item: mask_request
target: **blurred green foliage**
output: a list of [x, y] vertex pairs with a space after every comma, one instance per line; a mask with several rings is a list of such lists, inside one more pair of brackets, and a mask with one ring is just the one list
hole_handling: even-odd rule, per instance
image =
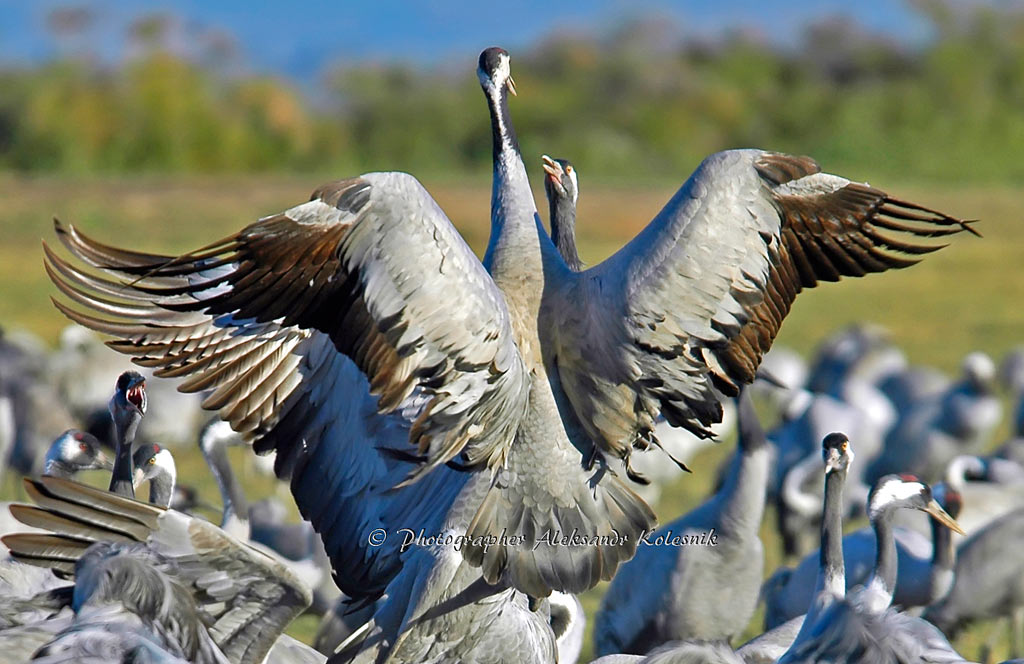
[[[939, 180], [1018, 181], [1024, 176], [1024, 11], [1019, 4], [993, 6], [949, 0], [920, 0], [913, 5], [932, 23], [934, 38], [918, 46], [903, 45], [839, 19], [809, 26], [798, 46], [784, 50], [743, 32], [707, 43], [679, 38], [675, 26], [654, 18], [633, 21], [601, 37], [557, 32], [512, 58], [520, 96], [512, 102], [524, 154], [556, 153], [570, 158], [590, 176], [679, 179], [704, 155], [728, 147], [755, 146], [813, 155], [830, 168]], [[0, 169], [70, 173], [201, 172], [408, 170], [425, 175], [479, 173], [489, 171], [488, 121], [473, 72], [474, 56], [430, 68], [406, 63], [362, 63], [336, 68], [325, 77], [326, 95], [314, 104], [286, 80], [240, 73], [229, 49], [210, 48], [197, 56], [176, 55], [162, 45], [159, 17], [135, 25], [133, 56], [115, 68], [68, 56], [36, 67], [0, 71]], [[55, 22], [67, 34], [83, 21]]]

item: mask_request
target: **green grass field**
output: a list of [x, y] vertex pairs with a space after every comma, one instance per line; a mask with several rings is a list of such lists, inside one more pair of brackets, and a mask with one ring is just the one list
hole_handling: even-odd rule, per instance
[[[868, 321], [885, 326], [914, 363], [931, 364], [952, 374], [966, 353], [980, 348], [998, 360], [1006, 350], [1024, 342], [1024, 275], [1024, 226], [1018, 221], [1024, 206], [1024, 191], [996, 187], [942, 188], [866, 180], [896, 195], [965, 218], [978, 218], [984, 239], [958, 235], [949, 248], [929, 257], [913, 269], [826, 285], [799, 297], [777, 340], [807, 355], [825, 335], [849, 323]], [[263, 215], [272, 214], [303, 201], [320, 181], [315, 178], [263, 177], [75, 179], [30, 179], [0, 174], [0, 326], [27, 329], [52, 344], [66, 322], [48, 301], [55, 291], [43, 272], [40, 240], [52, 241], [51, 217], [74, 223], [103, 242], [168, 254], [195, 248], [228, 234]], [[668, 199], [676, 186], [647, 188], [587, 182], [584, 173], [578, 223], [579, 243], [584, 259], [593, 264], [613, 252], [641, 228]], [[489, 182], [426, 182], [427, 187], [476, 251], [482, 252], [488, 233]], [[694, 472], [666, 491], [657, 512], [666, 523], [706, 495], [719, 461], [732, 451], [732, 441], [726, 441], [698, 457], [692, 465]], [[179, 472], [194, 482], [211, 502], [218, 503], [214, 484], [197, 453], [178, 455]], [[992, 627], [980, 625], [956, 641], [965, 656], [974, 657]], [[779, 562], [777, 536], [765, 526], [766, 570], [770, 572]], [[275, 491], [272, 482], [246, 473], [246, 482], [254, 498]], [[309, 639], [316, 623], [306, 617], [289, 630], [299, 638]], [[590, 616], [596, 609], [602, 588], [594, 589], [582, 598]], [[1007, 649], [1005, 636], [999, 640], [994, 656], [1002, 659]], [[10, 481], [2, 492], [8, 498], [20, 493]], [[759, 633], [759, 614], [747, 634]], [[764, 523], [775, 523], [770, 513]]]

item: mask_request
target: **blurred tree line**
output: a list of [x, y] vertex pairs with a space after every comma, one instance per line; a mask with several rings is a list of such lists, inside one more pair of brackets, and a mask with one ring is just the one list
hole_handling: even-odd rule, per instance
[[[636, 20], [601, 37], [555, 32], [528, 50], [512, 53], [519, 95], [512, 104], [524, 154], [570, 157], [588, 176], [677, 179], [708, 153], [729, 147], [755, 146], [813, 155], [829, 167], [941, 179], [1021, 181], [1024, 171], [1024, 10], [948, 0], [918, 0], [914, 5], [933, 25], [935, 38], [920, 46], [906, 46], [839, 19], [809, 26], [798, 46], [783, 49], [742, 31], [709, 43], [680, 38], [676, 26], [656, 18]], [[289, 81], [244, 72], [228, 35], [208, 34], [186, 56], [167, 45], [168, 16], [152, 16], [132, 26], [130, 55], [116, 68], [68, 55], [34, 67], [0, 69], [0, 169], [36, 172], [195, 172], [327, 170], [342, 173], [399, 168], [426, 175], [488, 172], [490, 164], [489, 123], [473, 70], [476, 54], [432, 69], [409, 63], [360, 63], [336, 68], [325, 76], [326, 97], [313, 104]], [[49, 26], [57, 40], [75, 47], [91, 18], [86, 10], [66, 9], [52, 13]]]

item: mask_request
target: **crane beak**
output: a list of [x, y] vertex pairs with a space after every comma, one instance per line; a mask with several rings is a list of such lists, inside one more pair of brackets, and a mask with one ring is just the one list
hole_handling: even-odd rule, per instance
[[510, 75], [506, 81], [506, 88], [513, 96], [517, 96], [514, 80]]
[[966, 535], [963, 530], [953, 517], [948, 514], [933, 498], [928, 505], [923, 510], [934, 518], [941, 524], [961, 535]]
[[109, 470], [113, 470], [113, 464], [111, 460], [101, 451], [99, 451], [94, 459], [98, 469]]
[[560, 192], [564, 194], [564, 190], [562, 186], [562, 177], [564, 173], [560, 164], [546, 155], [542, 155], [543, 169], [547, 175], [547, 180]]
[[145, 479], [145, 475], [144, 471], [140, 468], [135, 468], [133, 472], [132, 484], [134, 488], [138, 488], [142, 484]]
[[547, 155], [542, 155], [543, 169], [552, 179], [559, 180], [562, 174], [562, 170], [560, 165]]

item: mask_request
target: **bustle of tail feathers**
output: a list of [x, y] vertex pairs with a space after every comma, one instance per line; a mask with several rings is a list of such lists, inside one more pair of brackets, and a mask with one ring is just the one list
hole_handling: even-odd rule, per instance
[[563, 505], [546, 496], [541, 497], [517, 480], [514, 473], [499, 472], [467, 531], [467, 542], [462, 554], [470, 563], [481, 568], [485, 581], [494, 584], [504, 581], [535, 597], [547, 597], [552, 590], [576, 594], [589, 589], [602, 580], [611, 580], [620, 565], [632, 558], [643, 535], [656, 527], [656, 517], [650, 507], [617, 476], [606, 468], [592, 470], [588, 481], [570, 482], [573, 489], [571, 504]]

